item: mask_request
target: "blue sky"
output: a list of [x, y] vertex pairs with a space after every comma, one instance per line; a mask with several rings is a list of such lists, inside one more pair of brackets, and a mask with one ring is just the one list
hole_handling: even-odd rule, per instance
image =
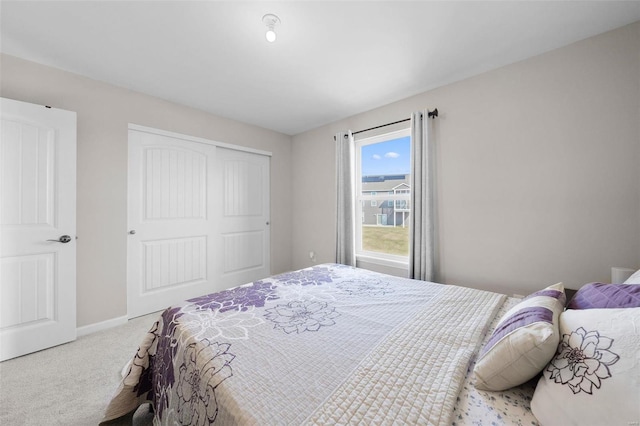
[[391, 174], [405, 174], [410, 173], [410, 136], [404, 137], [370, 145], [366, 145], [362, 147], [362, 174], [365, 176]]

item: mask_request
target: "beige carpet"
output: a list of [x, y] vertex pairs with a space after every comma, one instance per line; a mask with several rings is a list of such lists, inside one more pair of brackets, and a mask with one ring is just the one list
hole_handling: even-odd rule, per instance
[[[122, 367], [131, 359], [144, 335], [150, 329], [158, 314], [153, 314], [130, 320], [127, 324], [79, 338], [74, 342], [0, 363], [0, 424], [13, 426], [28, 425], [40, 426], [47, 425], [84, 426], [97, 425], [101, 420], [107, 404], [120, 382]], [[142, 406], [132, 418], [121, 419], [111, 424], [140, 426], [152, 424], [152, 419], [147, 406]]]

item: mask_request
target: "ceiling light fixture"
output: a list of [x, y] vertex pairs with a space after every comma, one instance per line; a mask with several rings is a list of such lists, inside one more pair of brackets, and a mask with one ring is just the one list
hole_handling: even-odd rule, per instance
[[276, 39], [276, 34], [274, 30], [275, 26], [280, 23], [280, 19], [276, 15], [272, 14], [265, 14], [262, 19], [263, 23], [267, 26], [268, 29], [266, 33], [266, 38], [268, 42], [274, 42]]

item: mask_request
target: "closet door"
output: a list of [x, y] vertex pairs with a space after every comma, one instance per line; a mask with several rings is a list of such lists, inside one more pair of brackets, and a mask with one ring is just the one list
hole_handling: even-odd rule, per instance
[[128, 222], [128, 316], [134, 317], [161, 310], [187, 299], [211, 293], [266, 277], [270, 274], [269, 233], [269, 155], [232, 149], [232, 145], [219, 146], [212, 141], [131, 125], [129, 133]]
[[224, 286], [231, 286], [255, 281], [270, 275], [270, 195], [269, 190], [270, 160], [268, 156], [219, 147], [216, 154], [217, 176], [216, 183], [220, 189], [217, 193], [221, 204], [218, 246], [219, 258], [218, 268], [221, 272], [221, 280]]
[[160, 310], [186, 299], [213, 292], [222, 289], [216, 269], [214, 240], [217, 233], [217, 216], [216, 195], [214, 189], [215, 146], [174, 137], [129, 129], [129, 166], [128, 189], [129, 205], [128, 266], [128, 316], [134, 317]]

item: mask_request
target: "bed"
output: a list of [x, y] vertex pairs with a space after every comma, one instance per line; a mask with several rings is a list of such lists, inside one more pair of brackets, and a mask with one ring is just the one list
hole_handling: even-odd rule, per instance
[[481, 350], [496, 337], [491, 332], [504, 315], [514, 309], [519, 300], [491, 292], [395, 277], [337, 264], [324, 264], [275, 276], [235, 288], [185, 301], [164, 311], [144, 338], [106, 411], [104, 422], [126, 415], [148, 401], [154, 409], [154, 424], [226, 425], [319, 424], [496, 424], [537, 425], [530, 407], [537, 377], [500, 391], [480, 390], [474, 372], [479, 355], [486, 356]]

